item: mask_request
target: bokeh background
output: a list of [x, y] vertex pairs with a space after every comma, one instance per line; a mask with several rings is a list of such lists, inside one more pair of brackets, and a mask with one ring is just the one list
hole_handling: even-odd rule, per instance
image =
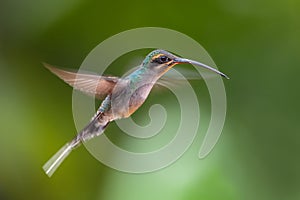
[[[167, 1], [92, 1], [74, 0], [32, 1], [5, 0], [0, 2], [0, 138], [0, 199], [106, 199], [110, 200], [129, 199], [189, 199], [193, 200], [204, 199], [242, 200], [249, 199], [269, 200], [286, 199], [291, 200], [300, 199], [300, 147], [299, 106], [300, 42], [300, 1], [294, 0], [259, 0]], [[224, 81], [227, 93], [228, 107], [227, 118], [223, 133], [217, 145], [211, 154], [202, 161], [196, 157], [204, 135], [200, 133], [192, 147], [173, 165], [157, 172], [145, 174], [129, 174], [116, 171], [105, 166], [92, 157], [85, 148], [76, 149], [51, 179], [44, 174], [41, 167], [53, 153], [74, 135], [76, 131], [72, 116], [72, 89], [62, 82], [43, 67], [41, 62], [49, 62], [63, 67], [78, 68], [87, 54], [98, 44], [110, 36], [125, 30], [145, 26], [155, 26], [173, 29], [188, 35], [203, 45], [223, 71], [232, 78], [228, 81]], [[209, 98], [202, 81], [192, 83], [198, 86], [204, 122], [209, 119]], [[106, 133], [113, 139], [118, 140], [118, 127], [112, 124]], [[168, 98], [161, 99], [161, 95], [152, 94], [148, 104], [155, 102], [168, 104]], [[134, 116], [139, 119], [148, 117], [147, 105]], [[117, 75], [123, 74], [124, 68], [112, 67], [113, 71]], [[124, 59], [118, 62], [128, 64], [128, 60]], [[141, 56], [146, 54], [142, 51], [136, 53]]]

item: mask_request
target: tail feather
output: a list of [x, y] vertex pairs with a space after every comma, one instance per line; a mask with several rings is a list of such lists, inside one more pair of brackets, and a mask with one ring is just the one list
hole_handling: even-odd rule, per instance
[[73, 149], [71, 144], [69, 143], [67, 143], [44, 164], [43, 168], [46, 174], [50, 177], [51, 177], [56, 170], [65, 159], [71, 152]]
[[51, 177], [56, 170], [65, 159], [72, 151], [74, 149], [78, 147], [81, 143], [89, 140], [103, 133], [109, 122], [103, 125], [104, 124], [99, 124], [98, 120], [95, 117], [71, 142], [70, 142], [66, 144], [56, 153], [44, 164], [43, 168], [46, 174], [50, 177]]

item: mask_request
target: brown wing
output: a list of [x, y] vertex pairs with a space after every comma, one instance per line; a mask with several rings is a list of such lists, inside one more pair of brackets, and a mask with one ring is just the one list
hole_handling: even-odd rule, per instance
[[103, 98], [112, 91], [115, 85], [118, 81], [119, 79], [118, 77], [108, 76], [102, 76], [90, 74], [86, 74], [73, 72], [65, 70], [59, 69], [48, 64], [44, 63], [44, 66], [75, 89], [76, 89], [80, 91], [89, 95], [95, 96], [96, 98], [101, 99]]

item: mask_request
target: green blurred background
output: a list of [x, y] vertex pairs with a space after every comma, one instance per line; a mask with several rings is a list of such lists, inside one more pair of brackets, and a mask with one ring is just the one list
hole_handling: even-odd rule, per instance
[[[300, 35], [300, 1], [294, 0], [256, 0], [170, 1], [94, 1], [72, 0], [60, 1], [6, 0], [0, 2], [0, 85], [1, 93], [0, 104], [1, 108], [0, 121], [0, 199], [106, 199], [110, 200], [129, 199], [193, 199], [226, 199], [230, 200], [259, 199], [265, 200], [272, 199], [300, 199], [300, 141], [299, 113]], [[97, 161], [83, 147], [75, 151], [50, 180], [43, 172], [41, 167], [54, 152], [73, 136], [76, 131], [72, 116], [72, 89], [40, 65], [43, 61], [71, 68], [78, 68], [87, 54], [98, 44], [110, 36], [125, 30], [145, 26], [153, 26], [169, 28], [185, 33], [203, 45], [223, 71], [232, 78], [228, 81], [224, 81], [227, 93], [228, 105], [227, 118], [223, 133], [216, 147], [210, 155], [203, 160], [198, 160], [197, 154], [202, 138], [201, 134], [186, 154], [173, 165], [157, 172], [145, 174], [127, 174], [110, 169]], [[209, 99], [200, 96], [204, 111], [209, 111]], [[117, 126], [112, 125], [106, 134], [118, 132]], [[153, 94], [150, 101], [160, 102], [159, 96]], [[209, 112], [204, 113], [204, 119], [209, 119]], [[136, 114], [142, 117], [145, 110]], [[119, 74], [124, 69], [114, 71]]]

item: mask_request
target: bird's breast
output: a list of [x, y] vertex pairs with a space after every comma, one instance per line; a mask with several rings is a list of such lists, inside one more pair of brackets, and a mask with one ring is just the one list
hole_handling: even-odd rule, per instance
[[141, 86], [134, 91], [133, 92], [129, 100], [129, 115], [130, 115], [136, 111], [144, 102], [147, 98], [153, 86], [153, 84], [151, 83], [147, 84], [145, 84]]
[[148, 96], [154, 84], [150, 83], [145, 83], [147, 84], [140, 84], [133, 88], [131, 87], [122, 87], [122, 89], [119, 89], [117, 87], [114, 93], [113, 92], [111, 106], [112, 112], [116, 119], [119, 118], [126, 118], [128, 117], [136, 111], [144, 102]]

